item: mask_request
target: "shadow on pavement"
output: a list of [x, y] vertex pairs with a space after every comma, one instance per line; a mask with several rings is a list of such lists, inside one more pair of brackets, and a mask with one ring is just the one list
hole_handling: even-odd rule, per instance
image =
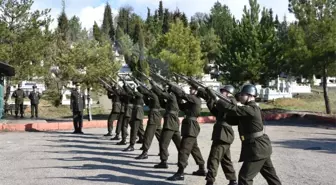
[[272, 143], [282, 145], [283, 147], [290, 148], [300, 149], [328, 153], [336, 154], [336, 139], [330, 138], [305, 138], [307, 139], [297, 140], [291, 140], [279, 141], [275, 141]]
[[265, 125], [268, 126], [288, 126], [307, 127], [312, 127], [317, 128], [315, 127], [321, 128], [332, 129], [336, 129], [336, 124], [323, 122], [324, 121], [319, 121], [311, 119], [296, 117], [298, 118], [291, 118], [283, 119], [275, 121], [264, 121]]

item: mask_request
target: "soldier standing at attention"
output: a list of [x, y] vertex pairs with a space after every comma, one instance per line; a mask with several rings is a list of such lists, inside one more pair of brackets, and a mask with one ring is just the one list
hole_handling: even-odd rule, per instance
[[[215, 181], [217, 174], [219, 163], [220, 163], [224, 172], [226, 179], [230, 181], [229, 185], [237, 185], [237, 180], [236, 175], [231, 159], [230, 146], [233, 142], [234, 138], [234, 132], [231, 125], [228, 124], [228, 122], [232, 123], [236, 125], [238, 124], [237, 118], [227, 116], [226, 110], [216, 108], [216, 96], [210, 89], [206, 88], [206, 91], [208, 95], [207, 105], [210, 111], [216, 118], [216, 122], [214, 125], [212, 135], [212, 144], [207, 164], [208, 174], [207, 172], [206, 181], [207, 181], [206, 185], [213, 185]], [[234, 91], [234, 87], [230, 85], [225, 86], [220, 88], [220, 91], [223, 96], [228, 97], [236, 105], [236, 100], [233, 96]]]
[[[119, 96], [120, 104], [121, 104], [120, 111], [118, 118], [117, 125], [115, 133], [116, 134], [115, 137], [111, 138], [111, 140], [120, 140], [120, 134], [122, 130], [122, 126], [125, 113], [125, 105], [128, 104], [124, 102], [128, 100], [127, 99], [125, 96], [126, 93], [125, 93], [124, 89], [117, 86], [116, 90], [114, 92]], [[128, 133], [125, 134], [128, 135]]]
[[169, 154], [168, 149], [171, 139], [174, 143], [178, 151], [179, 151], [180, 148], [181, 138], [179, 130], [179, 117], [178, 119], [179, 108], [178, 104], [177, 99], [174, 93], [173, 94], [169, 88], [168, 92], [164, 92], [152, 81], [150, 81], [152, 88], [153, 92], [155, 92], [158, 96], [158, 97], [166, 100], [166, 111], [163, 117], [164, 117], [163, 129], [162, 130], [159, 145], [160, 143], [160, 158], [161, 162], [153, 167], [156, 168], [168, 168], [167, 162]]
[[182, 90], [174, 85], [171, 85], [171, 91], [175, 93], [178, 98], [187, 102], [180, 104], [180, 109], [184, 112], [186, 116], [183, 120], [181, 126], [181, 134], [182, 138], [178, 155], [178, 171], [172, 176], [168, 178], [168, 180], [175, 181], [180, 180], [184, 180], [184, 170], [188, 164], [188, 159], [191, 153], [197, 165], [199, 165], [199, 169], [191, 174], [205, 177], [206, 173], [205, 166], [204, 167], [205, 162], [203, 158], [197, 142], [197, 137], [200, 132], [200, 127], [197, 119], [200, 114], [201, 108], [201, 99], [197, 95], [197, 88], [190, 86], [190, 94], [187, 94]]
[[71, 110], [72, 110], [73, 116], [74, 132], [72, 133], [85, 134], [82, 132], [83, 120], [83, 112], [85, 108], [85, 98], [84, 94], [80, 91], [80, 84], [76, 82], [75, 87], [76, 85], [75, 90], [72, 91], [70, 101], [71, 101], [70, 106]]
[[108, 133], [103, 136], [112, 136], [113, 126], [113, 122], [118, 119], [120, 113], [121, 107], [120, 97], [117, 92], [119, 90], [114, 86], [113, 85], [112, 89], [108, 90], [107, 93], [109, 99], [111, 99], [112, 103], [112, 109], [110, 114], [108, 118], [108, 123], [107, 125], [108, 129]]
[[144, 116], [144, 112], [143, 108], [144, 104], [143, 96], [140, 92], [136, 92], [135, 88], [132, 89], [128, 87], [125, 88], [127, 94], [132, 94], [133, 96], [132, 100], [133, 104], [133, 109], [130, 123], [131, 129], [130, 145], [125, 149], [122, 151], [134, 151], [134, 146], [136, 142], [137, 135], [139, 136], [139, 140], [143, 140], [143, 135], [141, 136], [139, 129], [141, 130], [142, 128], [142, 133], [144, 132], [143, 129], [142, 124]]
[[21, 89], [21, 84], [18, 84], [18, 89], [14, 91], [12, 96], [15, 98], [15, 116], [17, 119], [19, 111], [20, 110], [21, 119], [22, 117], [23, 119], [24, 111], [24, 98], [26, 98], [25, 92]]
[[35, 115], [35, 118], [38, 118], [38, 107], [39, 101], [41, 97], [41, 95], [37, 90], [37, 86], [35, 85], [33, 86], [33, 90], [34, 91], [30, 92], [29, 97], [31, 104], [31, 118], [34, 118]]
[[273, 166], [271, 159], [271, 155], [272, 151], [271, 142], [268, 136], [263, 133], [263, 124], [260, 107], [256, 104], [255, 99], [257, 95], [257, 88], [253, 85], [245, 85], [242, 89], [240, 95], [240, 102], [245, 106], [239, 106], [226, 102], [228, 101], [221, 100], [217, 101], [216, 105], [219, 110], [224, 109], [229, 116], [237, 116], [239, 120], [238, 129], [242, 143], [242, 148], [240, 157], [239, 162], [244, 162], [240, 170], [238, 178], [238, 185], [252, 185], [254, 177], [260, 172], [262, 176], [266, 179], [267, 183], [271, 185], [281, 185], [280, 181]]
[[147, 159], [148, 157], [148, 151], [151, 145], [153, 139], [155, 134], [158, 141], [160, 141], [161, 129], [161, 122], [162, 116], [160, 112], [161, 107], [159, 98], [158, 97], [155, 93], [141, 86], [138, 86], [138, 90], [144, 95], [144, 101], [147, 106], [149, 106], [149, 111], [147, 125], [144, 136], [144, 140], [142, 148], [143, 152], [135, 159]]

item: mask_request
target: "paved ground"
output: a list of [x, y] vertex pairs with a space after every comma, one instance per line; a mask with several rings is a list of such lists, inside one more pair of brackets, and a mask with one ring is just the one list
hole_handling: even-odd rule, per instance
[[[184, 182], [176, 183], [169, 182], [164, 179], [170, 176], [176, 171], [177, 153], [172, 143], [170, 147], [170, 155], [169, 162], [171, 167], [167, 170], [157, 170], [151, 167], [159, 161], [157, 140], [155, 140], [150, 151], [151, 156], [148, 160], [140, 161], [135, 160], [134, 157], [139, 154], [140, 149], [128, 154], [121, 151], [124, 147], [115, 145], [115, 143], [101, 136], [106, 133], [106, 129], [85, 129], [86, 135], [73, 135], [68, 132], [4, 133], [0, 133], [0, 185], [81, 185], [112, 184], [163, 185], [176, 184], [205, 185], [204, 177], [195, 177], [187, 174]], [[306, 120], [298, 121], [267, 122], [266, 132], [271, 137], [274, 152], [272, 158], [278, 174], [284, 185], [333, 185], [336, 180], [335, 174], [336, 170], [336, 132], [335, 127], [324, 127], [313, 124]], [[207, 124], [202, 126], [199, 143], [205, 159], [207, 159], [211, 143], [210, 138], [213, 125]], [[241, 163], [237, 163], [240, 150], [240, 142], [237, 137], [232, 146], [232, 153], [235, 170], [239, 170]], [[227, 181], [220, 169], [217, 180], [217, 184], [226, 185]], [[189, 174], [197, 168], [193, 159], [191, 159], [185, 173]], [[258, 174], [254, 184], [259, 185], [266, 185], [265, 180]], [[141, 146], [137, 145], [137, 149]]]

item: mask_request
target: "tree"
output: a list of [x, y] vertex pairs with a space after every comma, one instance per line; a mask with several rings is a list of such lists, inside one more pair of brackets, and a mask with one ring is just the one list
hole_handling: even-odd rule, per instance
[[326, 110], [327, 115], [331, 113], [330, 102], [328, 94], [327, 81], [327, 76], [336, 74], [336, 24], [336, 5], [335, 1], [329, 0], [307, 0], [303, 1], [295, 0], [289, 0], [289, 9], [295, 16], [298, 21], [295, 26], [293, 25], [295, 31], [292, 35], [304, 49], [305, 52], [297, 53], [297, 57], [301, 59], [299, 63], [303, 72], [312, 76], [314, 74], [322, 74], [323, 88]]
[[180, 18], [186, 28], [188, 25], [188, 19], [185, 13], [182, 13]]
[[78, 16], [73, 16], [68, 22], [68, 36], [70, 41], [72, 42], [76, 42], [82, 39], [84, 39], [87, 37], [86, 33], [87, 35], [86, 29], [84, 32], [82, 29], [81, 23]]
[[58, 18], [58, 25], [57, 30], [59, 35], [60, 34], [63, 40], [66, 41], [68, 38], [68, 28], [69, 30], [68, 20], [67, 16], [65, 12], [65, 1], [63, 0], [62, 2], [63, 8], [61, 13]]
[[158, 17], [160, 21], [163, 21], [164, 16], [163, 18], [164, 11], [163, 6], [163, 5], [162, 1], [159, 1], [159, 2]]
[[201, 37], [201, 45], [203, 56], [203, 60], [205, 60], [207, 64], [210, 63], [214, 63], [214, 62], [218, 57], [218, 55], [220, 51], [220, 39], [215, 33], [214, 29], [212, 27], [207, 34]]
[[31, 11], [31, 7], [34, 1], [30, 0], [24, 1], [15, 0], [1, 1], [0, 2], [0, 60], [6, 62], [15, 67], [16, 73], [15, 80], [23, 80], [25, 79], [30, 80], [34, 77], [42, 77], [48, 74], [50, 65], [47, 59], [48, 49], [52, 41], [53, 37], [48, 28], [51, 21], [51, 19], [49, 15], [50, 9]]
[[102, 34], [100, 29], [97, 23], [96, 22], [95, 20], [93, 27], [93, 35], [95, 40], [100, 42], [101, 40], [102, 42]]
[[195, 38], [191, 32], [190, 27], [184, 27], [183, 23], [179, 20], [177, 20], [176, 23], [172, 23], [170, 26], [170, 30], [165, 34], [161, 36], [157, 44], [157, 48], [156, 52], [158, 57], [169, 65], [169, 69], [171, 72], [175, 72], [184, 74], [190, 76], [197, 75], [201, 75], [204, 64], [204, 61], [201, 59], [202, 55], [201, 50], [200, 43], [199, 39]]
[[168, 9], [165, 9], [163, 20], [162, 29], [162, 34], [164, 34], [168, 32], [169, 30], [169, 26], [170, 14]]
[[107, 2], [105, 6], [103, 21], [101, 28], [103, 33], [109, 36], [110, 40], [113, 41], [114, 41], [115, 37], [115, 31], [113, 23], [113, 19], [111, 7], [109, 3]]

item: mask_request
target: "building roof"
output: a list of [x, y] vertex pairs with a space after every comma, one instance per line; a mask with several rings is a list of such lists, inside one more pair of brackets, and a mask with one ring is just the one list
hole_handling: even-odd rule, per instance
[[11, 66], [5, 63], [1, 62], [0, 63], [0, 75], [11, 76], [15, 76], [15, 71], [14, 67]]

